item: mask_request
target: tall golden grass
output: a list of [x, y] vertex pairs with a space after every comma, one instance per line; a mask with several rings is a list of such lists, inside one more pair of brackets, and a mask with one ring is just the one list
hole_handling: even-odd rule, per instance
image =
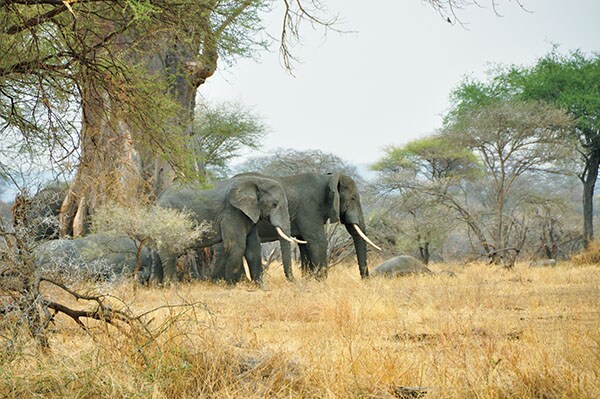
[[377, 278], [361, 281], [356, 266], [335, 266], [324, 283], [300, 278], [293, 284], [286, 282], [280, 266], [272, 266], [265, 278], [268, 289], [262, 291], [245, 282], [234, 287], [200, 282], [169, 287], [132, 290], [132, 283], [123, 283], [112, 292], [138, 314], [162, 307], [146, 316], [158, 339], [149, 342], [142, 334], [122, 335], [109, 326], [97, 324], [84, 331], [65, 318], [57, 318], [49, 354], [38, 353], [35, 348], [26, 348], [15, 357], [0, 356], [0, 397], [14, 398], [117, 398], [383, 398], [406, 397], [447, 398], [600, 398], [600, 268], [596, 266], [575, 267], [567, 263], [551, 268], [528, 268], [523, 264], [510, 271], [483, 265], [437, 265], [433, 269], [451, 269], [457, 276], [413, 276], [393, 279]]

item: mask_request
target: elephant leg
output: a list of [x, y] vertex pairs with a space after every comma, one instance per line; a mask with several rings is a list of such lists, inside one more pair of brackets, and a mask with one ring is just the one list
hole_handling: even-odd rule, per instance
[[300, 255], [301, 267], [302, 275], [305, 276], [311, 273], [314, 268], [311, 262], [310, 256], [308, 248], [308, 245], [302, 245], [300, 246], [299, 247], [300, 251]]
[[262, 275], [263, 271], [262, 258], [261, 245], [257, 227], [255, 225], [246, 238], [246, 249], [244, 255], [247, 261], [252, 281], [256, 282], [259, 286], [263, 286]]
[[224, 244], [222, 243], [218, 243], [213, 246], [214, 250], [214, 262], [212, 262], [210, 275], [212, 280], [225, 280], [226, 274], [225, 265], [223, 259], [225, 251]]
[[[280, 245], [282, 261], [285, 275], [288, 281], [293, 282], [294, 278], [292, 268], [291, 244], [289, 241], [282, 239], [279, 240]], [[300, 245], [301, 247], [304, 245]]]
[[248, 230], [244, 229], [245, 226], [233, 225], [229, 225], [226, 223], [222, 223], [221, 228], [223, 243], [223, 252], [220, 260], [222, 263], [221, 267], [225, 269], [225, 279], [228, 283], [233, 284], [239, 281], [240, 277], [243, 272], [242, 259], [246, 250], [246, 238], [249, 232], [252, 228], [248, 225]]
[[309, 273], [320, 279], [327, 277], [327, 250], [328, 244], [324, 229], [322, 226], [321, 229], [308, 236], [303, 233], [303, 236], [309, 244], [299, 246], [301, 249], [301, 258], [303, 273]]
[[157, 284], [162, 283], [163, 279], [163, 273], [162, 262], [158, 252], [155, 250], [150, 251], [150, 261], [149, 265], [148, 270], [144, 270], [143, 276], [143, 281], [150, 284]]
[[211, 253], [211, 247], [203, 247], [201, 248], [197, 248], [194, 250], [195, 254], [195, 259], [196, 271], [198, 275], [198, 279], [205, 280], [211, 277], [210, 273]]
[[161, 266], [152, 280], [162, 283], [168, 283], [177, 281], [177, 275], [176, 268], [177, 258], [175, 254], [164, 250], [159, 252]]

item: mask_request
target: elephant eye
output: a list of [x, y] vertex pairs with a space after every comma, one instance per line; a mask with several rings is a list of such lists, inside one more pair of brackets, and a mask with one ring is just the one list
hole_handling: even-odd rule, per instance
[[276, 208], [278, 205], [279, 204], [278, 201], [273, 201], [272, 206], [272, 208]]

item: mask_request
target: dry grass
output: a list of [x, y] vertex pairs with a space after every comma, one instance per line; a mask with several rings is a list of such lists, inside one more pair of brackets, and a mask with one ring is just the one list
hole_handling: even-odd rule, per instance
[[147, 398], [349, 398], [384, 398], [401, 397], [397, 387], [424, 387], [426, 398], [599, 398], [600, 390], [600, 269], [596, 266], [574, 267], [564, 263], [555, 268], [529, 269], [519, 264], [513, 272], [480, 265], [460, 266], [444, 265], [457, 273], [457, 277], [437, 276], [417, 276], [394, 279], [375, 278], [362, 282], [355, 267], [336, 266], [325, 283], [301, 279], [295, 284], [286, 283], [280, 266], [271, 268], [266, 277], [268, 290], [258, 290], [245, 283], [232, 288], [203, 282], [162, 289], [141, 289], [134, 295], [130, 283], [117, 287], [113, 292], [139, 314], [163, 305], [197, 304], [193, 306], [164, 308], [151, 314], [153, 328], [163, 331], [155, 342], [145, 341], [140, 335], [128, 338], [101, 324], [88, 333], [74, 326], [70, 320], [59, 319], [51, 341], [52, 353], [42, 356], [30, 347], [14, 359], [0, 356], [0, 397], [89, 398], [112, 397]]
[[573, 264], [581, 266], [584, 265], [592, 265], [600, 263], [600, 239], [596, 239], [589, 243], [587, 248], [581, 251], [572, 258]]

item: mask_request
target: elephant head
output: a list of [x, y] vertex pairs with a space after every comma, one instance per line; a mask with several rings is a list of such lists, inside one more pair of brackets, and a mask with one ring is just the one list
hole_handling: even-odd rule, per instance
[[366, 243], [381, 251], [381, 249], [368, 238], [365, 233], [366, 229], [358, 188], [354, 180], [349, 176], [342, 174], [330, 174], [329, 180], [328, 205], [328, 214], [330, 223], [340, 222], [344, 225], [353, 239], [354, 243], [361, 276], [368, 277], [368, 270], [366, 256]]
[[240, 176], [233, 179], [233, 183], [228, 196], [229, 203], [234, 207], [240, 210], [251, 220], [253, 224], [257, 224], [260, 220], [268, 222], [274, 227], [279, 235], [284, 239], [291, 242], [300, 242], [289, 236], [291, 231], [287, 199], [284, 189], [280, 183], [271, 179], [254, 176]]

